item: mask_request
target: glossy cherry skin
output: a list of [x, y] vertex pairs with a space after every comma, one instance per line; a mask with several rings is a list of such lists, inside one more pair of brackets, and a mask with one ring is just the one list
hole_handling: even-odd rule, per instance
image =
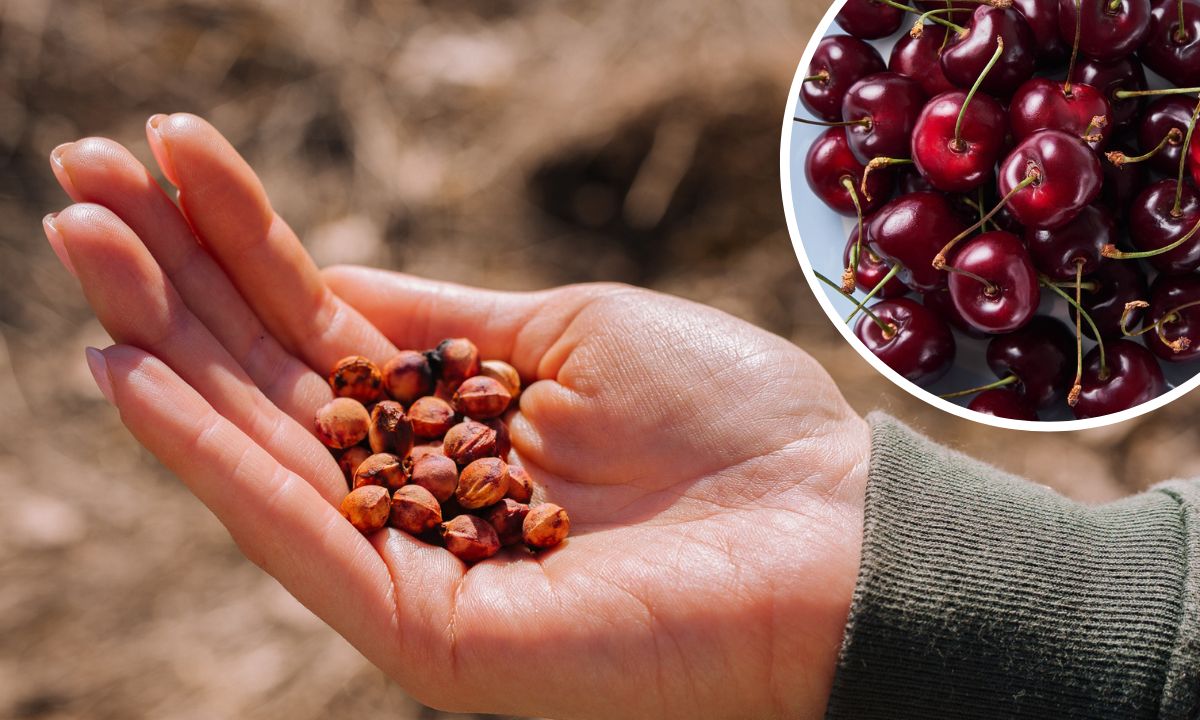
[[[1155, 250], [1177, 241], [1192, 229], [1200, 220], [1200, 194], [1188, 182], [1183, 185], [1181, 212], [1177, 215], [1173, 214], [1177, 184], [1176, 180], [1165, 179], [1152, 184], [1136, 198], [1129, 212], [1131, 241], [1134, 248], [1140, 251]], [[1147, 260], [1159, 272], [1174, 274], [1188, 273], [1200, 268], [1200, 232], [1180, 247]]]
[[1067, 59], [1070, 52], [1070, 44], [1063, 43], [1058, 33], [1058, 0], [1014, 0], [1013, 8], [1021, 14], [1033, 34], [1037, 59], [1040, 66], [1053, 66]]
[[826, 73], [829, 79], [821, 81], [809, 81], [802, 84], [800, 96], [803, 104], [814, 115], [824, 120], [834, 122], [841, 120], [842, 102], [848, 89], [861, 78], [887, 70], [882, 57], [872, 45], [855, 37], [844, 35], [824, 37], [818, 44], [808, 70], [808, 77]]
[[1133, 124], [1144, 102], [1139, 98], [1118, 99], [1114, 94], [1120, 90], [1147, 90], [1147, 79], [1143, 68], [1136, 56], [1131, 55], [1109, 62], [1103, 62], [1088, 58], [1081, 58], [1076, 68], [1073, 81], [1089, 85], [1101, 92], [1109, 103], [1111, 113], [1108, 118], [1110, 126], [1113, 130]]
[[[883, 259], [871, 251], [869, 246], [864, 239], [855, 272], [856, 287], [863, 292], [869, 292], [879, 284], [892, 268]], [[887, 299], [901, 296], [908, 293], [909, 289], [899, 280], [898, 276], [893, 276], [874, 296], [880, 299]], [[850, 232], [843, 255], [843, 268], [849, 265], [852, 249], [855, 244], [859, 228], [855, 227]]]
[[1103, 175], [1099, 159], [1081, 140], [1058, 130], [1041, 130], [1022, 140], [1001, 164], [998, 179], [998, 191], [1004, 197], [1025, 179], [1030, 167], [1037, 167], [1041, 179], [1015, 193], [1008, 203], [1008, 207], [1017, 221], [1027, 228], [1051, 228], [1060, 227], [1070, 221], [1097, 198], [1100, 192]]
[[843, 100], [842, 116], [847, 121], [870, 118], [870, 125], [847, 126], [847, 137], [851, 151], [859, 161], [865, 164], [875, 157], [889, 157], [902, 158], [907, 151], [917, 118], [927, 98], [918, 82], [899, 73], [885, 72], [865, 77], [851, 87]]
[[1193, 141], [1189, 146], [1189, 158], [1188, 162], [1193, 181], [1197, 187], [1200, 187], [1200, 140], [1197, 140], [1194, 135]]
[[924, 305], [934, 311], [951, 326], [969, 337], [976, 338], [984, 338], [990, 335], [974, 327], [967, 321], [953, 304], [948, 287], [943, 287], [922, 294], [922, 301]]
[[937, 253], [952, 239], [967, 228], [944, 195], [934, 192], [915, 192], [895, 198], [882, 207], [872, 219], [867, 233], [872, 250], [891, 264], [898, 262], [904, 267], [897, 275], [909, 287], [922, 292], [934, 290], [946, 284], [946, 272], [933, 267], [932, 262]]
[[983, 91], [997, 98], [1008, 99], [1018, 87], [1032, 76], [1036, 65], [1035, 46], [1032, 32], [1020, 13], [1012, 9], [1000, 9], [982, 5], [975, 9], [966, 34], [962, 36], [953, 33], [941, 57], [941, 62], [946, 78], [961, 89], [971, 88], [995, 53], [998, 37], [1003, 38], [1004, 50], [999, 60], [987, 75], [981, 85]]
[[[1123, 222], [1127, 217], [1127, 212], [1134, 200], [1145, 188], [1149, 182], [1149, 171], [1146, 163], [1127, 164], [1119, 167], [1108, 161], [1102, 161], [1102, 165], [1104, 177], [1101, 202], [1112, 209], [1117, 218]], [[1130, 143], [1120, 142], [1115, 147], [1129, 156], [1139, 155], [1138, 151]]]
[[[1106, 259], [1087, 279], [1095, 288], [1081, 292], [1082, 306], [1095, 323], [1105, 341], [1122, 337], [1121, 318], [1127, 303], [1137, 300], [1147, 300], [1147, 285], [1145, 276], [1136, 261]], [[1139, 309], [1132, 312], [1127, 323], [1127, 328], [1132, 331], [1140, 326], [1144, 311]], [[1080, 327], [1085, 335], [1094, 340], [1095, 336], [1088, 324], [1084, 321]], [[1076, 314], [1073, 310], [1069, 310], [1070, 320], [1074, 324]]]
[[952, 364], [956, 350], [954, 337], [948, 325], [936, 313], [910, 298], [902, 297], [877, 303], [870, 308], [880, 319], [895, 326], [896, 333], [887, 338], [877, 324], [864, 314], [860, 315], [855, 326], [855, 334], [873, 354], [902, 376], [919, 385], [928, 385], [943, 376]]
[[951, 299], [966, 320], [978, 329], [991, 333], [1008, 333], [1022, 327], [1032, 319], [1040, 300], [1040, 290], [1038, 278], [1023, 244], [1017, 236], [1003, 231], [992, 231], [974, 237], [960, 246], [949, 263], [955, 268], [976, 274], [991, 283], [991, 288], [972, 278], [951, 271], [948, 280]]
[[835, 18], [836, 23], [850, 35], [867, 40], [887, 37], [897, 32], [903, 23], [906, 13], [899, 9], [870, 0], [848, 0]]
[[[1184, 138], [1197, 100], [1191, 96], [1165, 96], [1152, 101], [1145, 111], [1138, 129], [1138, 143], [1143, 153], [1153, 150], [1172, 129], [1177, 129], [1184, 135], [1176, 142], [1170, 142], [1148, 162], [1155, 169], [1170, 176], [1175, 176], [1178, 170]], [[1200, 143], [1194, 136], [1193, 146]]]
[[960, 145], [955, 143], [955, 129], [959, 113], [966, 98], [966, 92], [956, 90], [936, 96], [927, 103], [917, 119], [911, 136], [910, 155], [919, 171], [933, 187], [948, 192], [970, 192], [991, 179], [996, 162], [1000, 157], [1007, 128], [1007, 119], [1003, 108], [995, 99], [978, 92], [967, 106], [963, 121]]
[[1200, 3], [1196, 0], [1184, 0], [1182, 37], [1177, 0], [1159, 0], [1153, 7], [1149, 36], [1139, 52], [1146, 66], [1158, 73], [1176, 86], [1194, 86], [1200, 79]]
[[1015, 391], [1007, 388], [994, 388], [982, 392], [975, 396], [968, 405], [968, 409], [982, 414], [1016, 420], [1035, 421], [1039, 420], [1037, 413], [1028, 401]]
[[1117, 228], [1110, 212], [1098, 206], [1092, 205], [1083, 209], [1078, 216], [1064, 226], [1051, 230], [1044, 229], [1026, 230], [1024, 237], [1034, 268], [1056, 280], [1066, 281], [1075, 279], [1077, 264], [1081, 263], [1084, 277], [1097, 270], [1102, 260], [1101, 252], [1106, 244], [1117, 244]]
[[1094, 118], [1103, 117], [1106, 122], [1105, 126], [1092, 130], [1100, 139], [1088, 143], [1095, 151], [1105, 146], [1112, 132], [1112, 127], [1107, 123], [1113, 111], [1103, 93], [1088, 84], [1073, 83], [1067, 93], [1062, 83], [1044, 78], [1033, 78], [1022, 85], [1013, 97], [1010, 106], [1010, 125], [1015, 139], [1021, 140], [1039, 130], [1048, 129], [1059, 130], [1078, 138], [1084, 138]]
[[948, 29], [941, 25], [927, 24], [920, 35], [915, 38], [908, 34], [903, 34], [893, 47], [889, 59], [888, 66], [891, 71], [907, 76], [919, 82], [927, 96], [931, 97], [956, 88], [946, 77], [939, 62]]
[[1115, 11], [1108, 10], [1109, 0], [1059, 0], [1059, 36], [1068, 47], [1072, 46], [1076, 33], [1077, 15], [1075, 6], [1078, 1], [1082, 5], [1083, 15], [1079, 47], [1082, 54], [1093, 59], [1112, 61], [1131, 54], [1139, 48], [1148, 36], [1150, 29], [1151, 9], [1150, 0], [1122, 0], [1119, 8]]
[[1081, 419], [1103, 416], [1135, 407], [1160, 395], [1166, 390], [1166, 384], [1162, 371], [1154, 355], [1140, 344], [1126, 340], [1117, 340], [1106, 343], [1105, 347], [1107, 358], [1107, 376], [1101, 377], [1099, 347], [1093, 348], [1084, 358], [1084, 370], [1081, 382], [1082, 390], [1077, 404], [1073, 409], [1075, 416]]
[[805, 168], [808, 184], [819, 199], [836, 212], [850, 216], [856, 216], [856, 211], [850, 193], [843, 184], [843, 179], [848, 178], [852, 181], [864, 213], [869, 213], [884, 203], [890, 195], [893, 181], [890, 173], [886, 169], [870, 173], [867, 185], [872, 200], [867, 199], [859, 190], [865, 166], [857, 160], [849, 148], [844, 127], [827, 128], [812, 144], [806, 157]]
[[1046, 315], [1039, 315], [1032, 318], [1027, 325], [1013, 333], [996, 336], [989, 342], [986, 353], [988, 366], [1000, 379], [1013, 374], [1020, 381], [1014, 388], [1036, 408], [1045, 408], [1065, 398], [1075, 369], [1075, 338], [1072, 330], [1060, 320]]
[[1148, 316], [1152, 323], [1168, 315], [1168, 320], [1162, 323], [1162, 335], [1168, 342], [1186, 338], [1189, 346], [1176, 351], [1159, 337], [1156, 331], [1152, 330], [1144, 335], [1144, 342], [1153, 353], [1164, 360], [1172, 362], [1187, 362], [1200, 358], [1200, 305], [1177, 309], [1190, 303], [1200, 302], [1200, 276], [1194, 275], [1158, 276], [1152, 287], [1149, 301]]

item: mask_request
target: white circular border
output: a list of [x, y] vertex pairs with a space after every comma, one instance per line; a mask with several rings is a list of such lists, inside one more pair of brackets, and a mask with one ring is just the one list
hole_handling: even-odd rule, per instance
[[1096, 418], [1061, 421], [1035, 421], [1015, 420], [978, 413], [940, 398], [901, 376], [871, 352], [854, 334], [836, 310], [817, 280], [801, 239], [794, 208], [791, 170], [792, 148], [792, 124], [796, 115], [803, 78], [818, 45], [846, 0], [835, 0], [807, 43], [792, 84], [782, 125], [781, 138], [780, 171], [783, 202], [787, 225], [794, 249], [807, 281], [823, 310], [848, 343], [880, 373], [913, 396], [937, 408], [967, 420], [1004, 429], [1040, 432], [1063, 432], [1098, 428], [1126, 421], [1153, 411], [1184, 396], [1200, 385], [1200, 373], [1166, 393], [1133, 408]]

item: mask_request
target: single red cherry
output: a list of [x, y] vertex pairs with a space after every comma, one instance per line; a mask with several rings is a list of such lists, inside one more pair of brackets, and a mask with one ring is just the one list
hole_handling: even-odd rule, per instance
[[863, 77], [884, 71], [886, 67], [880, 53], [870, 44], [853, 36], [838, 35], [824, 37], [818, 44], [808, 70], [808, 74], [801, 87], [801, 100], [804, 106], [816, 116], [828, 121], [841, 121], [842, 100], [850, 87]]
[[824, 131], [812, 144], [806, 158], [805, 167], [808, 184], [819, 199], [836, 212], [846, 215], [856, 215], [855, 198], [860, 202], [863, 213], [868, 213], [883, 204], [890, 195], [892, 186], [891, 174], [886, 169], [870, 173], [867, 183], [870, 200], [859, 191], [865, 167], [850, 152], [844, 128], [836, 127]]
[[1063, 42], [1059, 35], [1058, 24], [1058, 0], [1014, 0], [1013, 8], [1020, 13], [1030, 28], [1034, 38], [1036, 55], [1039, 65], [1045, 67], [1056, 65], [1066, 60], [1070, 52], [1070, 45]]
[[1149, 34], [1139, 53], [1146, 66], [1158, 73], [1176, 86], [1194, 86], [1200, 79], [1200, 3], [1196, 0], [1158, 0], [1153, 7]]
[[[986, 94], [977, 93], [962, 111], [968, 93], [956, 90], [936, 96], [927, 103], [917, 119], [911, 138], [911, 156], [918, 169], [933, 187], [948, 192], [971, 192], [991, 179], [996, 162], [1000, 157], [1007, 128], [1007, 118], [1001, 104]], [[957, 120], [963, 111], [961, 126]]]
[[918, 81], [894, 72], [882, 72], [862, 78], [849, 89], [843, 101], [842, 116], [845, 121], [869, 120], [866, 124], [850, 125], [845, 128], [850, 149], [858, 160], [864, 164], [877, 157], [905, 157], [917, 118], [927, 99]]
[[951, 299], [967, 321], [981, 330], [992, 333], [1008, 333], [1020, 328], [1030, 321], [1037, 309], [1040, 298], [1039, 280], [1020, 238], [1004, 231], [992, 231], [975, 237], [964, 243], [953, 256], [948, 281]]
[[1013, 96], [1010, 107], [1010, 124], [1015, 139], [1021, 140], [1039, 130], [1048, 129], [1059, 130], [1075, 137], [1082, 138], [1097, 151], [1106, 145], [1112, 131], [1109, 120], [1112, 110], [1104, 94], [1092, 86], [1082, 83], [1066, 84], [1044, 78], [1033, 78], [1022, 85]]
[[1036, 65], [1035, 48], [1032, 32], [1022, 16], [1015, 10], [981, 5], [975, 9], [969, 26], [964, 34], [953, 34], [942, 54], [941, 62], [946, 78], [960, 88], [970, 88], [990, 61], [997, 46], [997, 38], [1003, 39], [1004, 53], [983, 81], [982, 90], [990, 95], [1003, 99], [1009, 98], [1018, 87], [1032, 76]]
[[1130, 55], [1140, 47], [1149, 34], [1151, 14], [1150, 0], [1117, 0], [1118, 4], [1114, 9], [1112, 0], [1059, 0], [1059, 36], [1065, 43], [1072, 43], [1076, 35], [1079, 14], [1075, 4], [1080, 3], [1082, 10], [1082, 23], [1080, 29], [1080, 51], [1086, 56], [1097, 60], [1111, 61]]
[[968, 227], [959, 218], [945, 196], [935, 192], [916, 192], [894, 198], [874, 214], [868, 229], [868, 238], [872, 250], [891, 264], [899, 263], [903, 268], [898, 275], [907, 286], [923, 293], [946, 285], [946, 273], [931, 266], [933, 259], [943, 246]]
[[956, 351], [954, 337], [949, 327], [936, 313], [910, 298], [902, 297], [877, 303], [869, 308], [877, 318], [892, 328], [891, 332], [886, 332], [867, 315], [860, 316], [855, 327], [855, 334], [873, 354], [902, 376], [919, 385], [927, 385], [942, 377], [952, 364]]
[[[856, 287], [863, 292], [870, 292], [886, 277], [891, 268], [885, 260], [871, 251], [864, 239], [855, 272]], [[906, 295], [910, 290], [894, 275], [876, 292], [875, 297], [883, 300]], [[849, 267], [851, 254], [857, 239], [858, 230], [856, 226], [850, 233], [843, 255], [843, 267]]]
[[[1158, 250], [1174, 243], [1192, 231], [1200, 220], [1200, 193], [1186, 182], [1180, 187], [1175, 179], [1165, 179], [1149, 185], [1135, 200], [1129, 212], [1131, 242], [1135, 250], [1141, 252]], [[1194, 234], [1191, 239], [1173, 250], [1147, 258], [1148, 262], [1160, 272], [1175, 274], [1189, 273], [1200, 267], [1200, 234]], [[1176, 190], [1181, 190], [1179, 207], [1176, 211]]]
[[922, 32], [915, 37], [910, 34], [903, 34], [893, 47], [888, 64], [889, 69], [918, 81], [927, 96], [931, 97], [956, 88], [947, 80], [940, 64], [941, 53], [947, 41], [946, 36], [949, 31], [945, 26], [931, 24], [924, 26]]
[[1026, 231], [1024, 237], [1034, 267], [1040, 272], [1055, 280], [1072, 281], [1076, 278], [1077, 267], [1082, 264], [1082, 274], [1086, 277], [1096, 270], [1102, 262], [1102, 250], [1107, 245], [1117, 243], [1117, 228], [1110, 212], [1098, 206], [1092, 205], [1084, 208], [1077, 217], [1062, 227], [1053, 230], [1039, 229]]
[[904, 21], [905, 11], [873, 0], [848, 0], [835, 17], [835, 22], [850, 35], [867, 40], [887, 37], [897, 32]]
[[[1169, 95], [1157, 99], [1150, 103], [1143, 115], [1138, 130], [1139, 147], [1144, 154], [1154, 150], [1162, 144], [1162, 148], [1147, 161], [1155, 170], [1174, 177], [1179, 167], [1183, 143], [1197, 100], [1193, 97], [1177, 95]], [[1200, 139], [1193, 137], [1192, 148], [1200, 143]], [[1169, 139], [1168, 135], [1174, 130], [1174, 134]]]
[[1039, 420], [1037, 413], [1026, 399], [1016, 392], [1007, 388], [994, 388], [984, 391], [975, 396], [968, 405], [968, 409], [986, 415], [1016, 420], [1035, 421]]
[[1100, 345], [1094, 348], [1084, 357], [1084, 369], [1078, 402], [1073, 408], [1075, 416], [1080, 419], [1098, 417], [1133, 408], [1157, 397], [1165, 391], [1166, 385], [1162, 371], [1154, 355], [1143, 346], [1127, 340], [1117, 340], [1104, 343], [1106, 366], [1101, 368]]
[[1015, 376], [1017, 380], [1016, 390], [1036, 408], [1046, 408], [1065, 398], [1075, 370], [1076, 344], [1073, 332], [1061, 321], [1048, 315], [1036, 315], [1023, 327], [1012, 333], [996, 336], [989, 342], [986, 353], [988, 367], [999, 377]]
[[1161, 330], [1152, 330], [1144, 335], [1144, 342], [1155, 355], [1170, 362], [1186, 362], [1200, 358], [1200, 276], [1192, 274], [1175, 276], [1162, 275], [1157, 278], [1152, 287], [1147, 314], [1150, 322], [1156, 324]]
[[[1008, 207], [1017, 221], [1027, 228], [1052, 228], [1064, 226], [1099, 196], [1103, 176], [1099, 159], [1080, 139], [1057, 130], [1041, 130], [1023, 139], [1001, 164], [999, 174], [999, 190], [1002, 195], [1009, 196]], [[1029, 177], [1035, 177], [1029, 186], [1018, 189]]]
[[1142, 97], [1120, 99], [1114, 94], [1119, 91], [1142, 91], [1147, 89], [1147, 79], [1143, 68], [1136, 56], [1131, 55], [1108, 62], [1104, 62], [1086, 58], [1079, 61], [1074, 74], [1074, 81], [1092, 86], [1101, 92], [1108, 101], [1111, 109], [1109, 124], [1114, 130], [1131, 125], [1136, 119], [1143, 103]]
[[[1145, 276], [1137, 262], [1106, 259], [1087, 279], [1088, 286], [1081, 293], [1083, 309], [1093, 319], [1104, 340], [1122, 338], [1121, 320], [1128, 303], [1145, 299], [1147, 295], [1147, 285]], [[1131, 330], [1139, 328], [1144, 312], [1138, 308], [1128, 318], [1127, 327]], [[1083, 322], [1080, 327], [1085, 335], [1096, 340], [1089, 324]], [[1075, 311], [1069, 309], [1071, 323], [1075, 322]]]

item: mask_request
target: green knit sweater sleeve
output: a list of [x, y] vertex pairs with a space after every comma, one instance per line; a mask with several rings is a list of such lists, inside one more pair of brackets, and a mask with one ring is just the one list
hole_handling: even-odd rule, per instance
[[1200, 719], [1200, 483], [1171, 481], [1136, 496], [1102, 506], [1086, 506], [937, 445], [890, 418], [873, 414], [873, 447], [867, 494], [862, 563], [827, 714], [830, 719], [913, 718], [1164, 718], [1186, 720]]

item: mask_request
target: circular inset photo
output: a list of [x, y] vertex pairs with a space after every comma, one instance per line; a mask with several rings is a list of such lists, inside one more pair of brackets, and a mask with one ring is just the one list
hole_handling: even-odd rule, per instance
[[1035, 430], [1073, 430], [1118, 422], [1161, 406], [1200, 384], [1200, 136], [1200, 0], [1128, 0], [1114, 6], [1104, 0], [914, 0], [914, 6], [890, 0], [840, 0], [830, 8], [804, 52], [792, 88], [782, 134], [781, 169], [785, 209], [796, 253], [820, 303], [847, 340], [881, 372], [913, 394], [959, 416], [1002, 427]]

